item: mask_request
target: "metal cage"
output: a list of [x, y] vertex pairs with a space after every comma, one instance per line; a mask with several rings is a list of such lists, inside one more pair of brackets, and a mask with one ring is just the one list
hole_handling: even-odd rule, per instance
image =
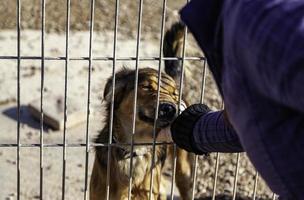
[[[84, 199], [88, 199], [89, 161], [90, 149], [96, 146], [108, 146], [108, 170], [106, 179], [107, 183], [107, 199], [109, 199], [109, 184], [111, 180], [109, 175], [110, 151], [111, 147], [119, 144], [115, 144], [111, 141], [107, 144], [98, 144], [91, 142], [89, 130], [90, 122], [91, 85], [92, 61], [112, 61], [113, 90], [112, 95], [110, 133], [110, 139], [112, 137], [115, 81], [115, 76], [117, 61], [135, 61], [135, 70], [136, 76], [135, 83], [135, 96], [133, 116], [133, 121], [131, 145], [133, 151], [135, 129], [137, 94], [137, 88], [139, 61], [158, 61], [158, 91], [160, 87], [161, 68], [163, 60], [181, 60], [183, 65], [186, 60], [194, 60], [204, 62], [204, 77], [202, 77], [202, 88], [200, 102], [204, 104], [204, 95], [206, 74], [206, 62], [204, 57], [186, 57], [187, 30], [185, 28], [185, 33], [182, 57], [163, 57], [162, 53], [163, 49], [163, 43], [167, 5], [167, 0], [162, 0], [161, 33], [159, 44], [159, 56], [155, 57], [140, 57], [141, 31], [142, 26], [143, 0], [139, 0], [136, 43], [136, 57], [117, 57], [117, 38], [120, 0], [116, 0], [115, 5], [115, 18], [113, 52], [112, 56], [97, 57], [93, 55], [92, 47], [93, 45], [95, 0], [90, 0], [89, 40], [89, 57], [71, 57], [69, 53], [70, 47], [69, 43], [70, 33], [70, 14], [71, 4], [70, 0], [66, 0], [65, 57], [49, 57], [45, 56], [45, 12], [46, 4], [45, 0], [41, 0], [41, 56], [21, 56], [21, 6], [22, 0], [16, 0], [17, 4], [17, 17], [16, 21], [17, 27], [17, 55], [7, 56], [0, 55], [0, 59], [11, 60], [17, 61], [17, 133], [17, 139], [16, 143], [5, 144], [1, 142], [0, 147], [10, 147], [16, 149], [16, 157], [17, 194], [16, 198], [20, 200], [20, 189], [21, 185], [20, 178], [21, 177], [20, 152], [22, 148], [32, 147], [39, 148], [40, 172], [39, 176], [40, 180], [39, 198], [43, 200], [44, 184], [44, 174], [45, 170], [44, 161], [44, 151], [46, 147], [62, 148], [62, 191], [61, 198], [66, 199], [66, 167], [67, 163], [66, 150], [70, 147], [78, 147], [85, 148], [85, 172], [84, 170], [85, 178], [83, 196]], [[20, 129], [21, 95], [20, 90], [22, 86], [20, 75], [21, 60], [37, 60], [41, 62], [41, 74], [40, 107], [41, 111], [40, 120], [40, 143], [22, 144], [20, 140]], [[44, 82], [45, 72], [44, 68], [46, 60], [61, 60], [65, 62], [64, 75], [65, 79], [64, 90], [64, 118], [63, 139], [62, 143], [45, 143], [44, 138]], [[85, 143], [67, 143], [66, 136], [67, 109], [68, 83], [68, 73], [70, 61], [74, 61], [84, 60], [88, 61], [87, 104]], [[215, 171], [213, 182], [213, 191], [211, 195], [213, 200], [216, 199], [217, 189], [217, 181], [221, 154], [217, 152], [214, 169]], [[234, 155], [236, 159], [234, 178], [232, 199], [235, 200], [237, 192], [238, 174], [240, 167], [239, 162], [242, 158], [240, 153]], [[176, 166], [176, 153], [173, 165], [170, 199], [174, 199], [174, 186]], [[193, 179], [192, 200], [195, 196], [196, 182], [196, 174], [198, 162], [198, 155], [195, 158], [195, 166]], [[256, 172], [252, 194], [252, 200], [257, 198], [258, 172]], [[155, 146], [162, 143], [155, 143], [155, 125], [154, 128], [154, 143], [145, 145], [152, 145], [155, 154]], [[129, 180], [129, 199], [131, 199], [131, 191], [132, 177]], [[182, 89], [184, 88], [180, 87], [179, 104], [181, 101]], [[152, 192], [153, 181], [150, 182], [150, 196]], [[156, 113], [158, 113], [159, 97], [156, 106]], [[132, 172], [132, 158], [131, 156], [130, 171], [130, 175]], [[179, 85], [183, 85], [183, 73]], [[276, 199], [275, 193], [271, 199]]]

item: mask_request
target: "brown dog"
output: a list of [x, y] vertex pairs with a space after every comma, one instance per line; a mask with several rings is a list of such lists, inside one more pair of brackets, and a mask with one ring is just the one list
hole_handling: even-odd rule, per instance
[[[153, 149], [152, 145], [135, 145], [132, 153], [130, 145], [114, 145], [110, 150], [110, 199], [117, 200], [128, 199], [129, 179], [132, 176], [131, 194], [131, 198], [136, 200], [149, 199], [150, 182], [151, 177]], [[134, 82], [135, 80], [135, 70], [124, 69], [116, 74], [113, 122], [113, 132], [112, 142], [118, 144], [130, 144], [132, 139], [133, 111], [133, 106], [135, 94]], [[153, 143], [153, 136], [155, 109], [157, 98], [157, 92], [158, 74], [156, 70], [149, 68], [139, 69], [138, 76], [138, 92], [136, 112], [134, 143]], [[170, 125], [177, 115], [178, 99], [178, 87], [174, 79], [178, 78], [178, 72], [180, 69], [180, 61], [174, 61], [176, 62], [166, 63], [166, 72], [171, 72], [172, 76], [162, 73], [161, 77], [161, 84], [159, 94], [159, 108], [158, 119], [156, 122], [156, 134], [162, 128]], [[96, 155], [93, 168], [90, 185], [90, 200], [102, 200], [106, 198], [106, 183], [107, 175], [108, 147], [97, 146], [96, 149]], [[191, 181], [191, 166], [189, 160], [193, 156], [182, 149], [178, 149], [177, 154], [176, 177], [176, 183], [181, 195], [182, 199], [190, 199], [190, 195], [192, 186]], [[163, 188], [163, 183], [164, 177], [162, 177], [165, 159], [167, 158], [167, 145], [157, 145], [155, 149], [152, 197], [153, 200], [160, 199], [166, 199], [166, 194]], [[167, 33], [165, 39], [165, 56], [176, 56], [180, 52], [181, 44], [181, 34], [176, 34], [183, 30], [182, 24], [175, 24]], [[96, 140], [96, 143], [106, 144], [110, 141], [109, 134], [109, 127], [112, 91], [112, 77], [107, 82], [104, 93], [104, 98], [107, 104], [106, 125], [102, 130]], [[130, 160], [133, 156], [133, 167], [132, 174], [130, 175]], [[168, 152], [172, 152], [172, 147]]]

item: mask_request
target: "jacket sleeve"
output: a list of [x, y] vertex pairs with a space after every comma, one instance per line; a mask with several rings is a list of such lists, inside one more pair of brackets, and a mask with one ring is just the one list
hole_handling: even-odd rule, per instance
[[200, 118], [196, 123], [193, 130], [193, 138], [194, 144], [200, 151], [205, 152], [218, 152], [231, 153], [242, 152], [244, 151], [237, 134], [229, 122], [225, 119], [224, 115], [224, 111], [219, 111], [215, 112], [210, 112]]
[[171, 130], [173, 141], [181, 148], [193, 153], [200, 154], [204, 154], [214, 152], [227, 152], [231, 153], [242, 152], [243, 150], [236, 133], [230, 124], [224, 117], [224, 111], [211, 112], [207, 106], [203, 104], [193, 104], [180, 114], [171, 126]]

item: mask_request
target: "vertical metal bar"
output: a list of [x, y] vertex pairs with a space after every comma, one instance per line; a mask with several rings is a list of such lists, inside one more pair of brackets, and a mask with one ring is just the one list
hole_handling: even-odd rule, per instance
[[21, 5], [20, 0], [17, 0], [17, 58], [18, 56], [17, 63], [17, 200], [21, 199], [20, 198], [20, 145], [21, 147], [20, 138], [20, 65], [21, 57], [20, 53], [21, 49], [21, 43], [20, 39], [21, 25], [20, 20], [21, 22]]
[[119, 0], [116, 0], [115, 13], [114, 35], [113, 57], [112, 79], [112, 90], [111, 105], [109, 131], [109, 139], [108, 143], [109, 143], [108, 147], [107, 162], [107, 169], [106, 188], [106, 199], [109, 200], [110, 192], [110, 184], [111, 156], [111, 148], [113, 132], [113, 124], [114, 110], [115, 90], [115, 79], [116, 63], [116, 59], [117, 39], [118, 26], [119, 6]]
[[173, 146], [173, 161], [172, 174], [171, 183], [170, 196], [170, 200], [173, 200], [174, 198], [174, 185], [175, 181], [176, 169], [177, 153], [177, 147], [175, 143]]
[[233, 188], [233, 200], [237, 199], [236, 198], [237, 186], [238, 177], [239, 165], [240, 155], [242, 154], [238, 153], [237, 154], [237, 160], [235, 172], [235, 176]]
[[273, 193], [272, 198], [272, 200], [276, 200], [277, 196], [275, 193]]
[[89, 153], [89, 124], [90, 116], [91, 88], [91, 83], [92, 63], [92, 50], [93, 40], [94, 20], [94, 16], [95, 0], [91, 0], [90, 11], [90, 27], [89, 46], [89, 57], [88, 76], [88, 85], [87, 92], [88, 90], [87, 99], [87, 106], [86, 133], [86, 145], [85, 164], [85, 179], [84, 196], [84, 200], [86, 200], [88, 197], [88, 173]]
[[254, 187], [253, 190], [253, 194], [252, 199], [255, 200], [256, 199], [257, 187], [259, 175], [257, 170], [256, 172], [255, 177]]
[[162, 20], [161, 21], [161, 31], [160, 42], [159, 57], [158, 76], [157, 96], [157, 100], [156, 105], [154, 120], [153, 133], [153, 146], [152, 153], [151, 170], [150, 181], [149, 200], [152, 200], [153, 181], [153, 177], [155, 160], [155, 156], [156, 132], [156, 123], [158, 118], [159, 108], [159, 98], [160, 94], [161, 76], [161, 69], [163, 54], [162, 55], [163, 50], [164, 38], [165, 20], [166, 10], [166, 6], [167, 0], [163, 0]]
[[[216, 158], [215, 171], [215, 175], [214, 179], [213, 188], [212, 200], [215, 200], [216, 195], [217, 179], [219, 167], [220, 158], [220, 154], [218, 153], [216, 153]], [[224, 109], [224, 103], [222, 99], [222, 102], [221, 109]]]
[[41, 0], [41, 77], [40, 100], [40, 113], [41, 111], [40, 120], [40, 199], [43, 199], [43, 170], [44, 168], [43, 151], [44, 153], [43, 148], [44, 144], [43, 143], [43, 136], [44, 134], [43, 125], [44, 117], [43, 108], [44, 86], [44, 79], [45, 59], [45, 0]]
[[66, 167], [66, 132], [67, 112], [67, 92], [68, 88], [67, 81], [68, 68], [69, 64], [69, 42], [70, 22], [70, 0], [66, 0], [66, 47], [65, 51], [66, 55], [65, 64], [65, 75], [64, 102], [64, 120], [63, 139], [63, 163], [62, 182], [62, 200], [66, 199], [65, 198], [65, 187]]
[[[181, 108], [182, 96], [183, 89], [184, 73], [184, 69], [185, 55], [186, 49], [187, 31], [187, 27], [185, 27], [184, 32], [183, 44], [182, 55], [181, 75], [180, 81], [179, 85], [180, 85], [179, 91], [178, 108], [178, 113], [181, 113], [180, 106]], [[173, 169], [171, 187], [171, 200], [173, 200], [174, 196], [174, 187], [176, 171], [177, 152], [177, 147], [175, 143], [174, 145], [173, 163]], [[186, 1], [189, 2], [189, 0]]]
[[218, 153], [216, 153], [216, 157], [215, 170], [215, 174], [214, 178], [213, 187], [212, 200], [215, 200], [216, 194], [216, 189], [217, 181], [218, 171], [220, 158], [220, 154]]
[[[198, 161], [199, 156], [197, 155], [195, 155], [195, 162], [194, 162], [192, 182], [193, 183], [192, 190], [192, 195], [191, 199], [193, 200], [195, 196], [196, 182], [197, 171]], [[204, 102], [205, 89], [206, 77], [207, 72], [206, 69], [206, 62], [204, 59], [203, 63], [204, 61], [203, 68], [202, 81], [201, 90], [200, 103], [203, 104]]]
[[191, 199], [193, 200], [195, 196], [196, 182], [197, 170], [198, 160], [199, 156], [197, 155], [195, 155], [194, 160], [193, 174], [192, 181], [193, 184], [192, 189]]
[[201, 88], [202, 88], [201, 90], [200, 103], [204, 103], [205, 93], [205, 87], [206, 83], [207, 71], [208, 73], [206, 65], [207, 61], [206, 60], [202, 61], [204, 62], [203, 67], [203, 74], [202, 78], [203, 76], [202, 84]]
[[136, 57], [136, 68], [135, 70], [134, 95], [133, 114], [131, 142], [131, 152], [130, 163], [129, 180], [128, 199], [129, 200], [131, 200], [132, 179], [133, 169], [133, 158], [134, 142], [134, 138], [136, 127], [136, 117], [137, 107], [136, 109], [137, 104], [137, 100], [138, 82], [138, 75], [139, 67], [138, 69], [139, 59], [139, 51], [141, 35], [141, 30], [142, 14], [143, 0], [139, 0], [138, 20], [137, 35]]

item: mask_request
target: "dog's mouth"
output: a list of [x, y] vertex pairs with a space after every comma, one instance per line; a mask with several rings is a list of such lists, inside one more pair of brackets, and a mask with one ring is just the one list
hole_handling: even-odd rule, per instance
[[138, 115], [139, 119], [145, 122], [152, 124], [154, 123], [154, 115], [153, 117], [149, 116], [147, 115], [149, 114], [144, 114], [146, 113], [142, 110], [139, 110]]
[[[154, 118], [155, 114], [151, 114], [153, 115], [151, 116], [147, 114], [144, 114], [146, 113], [142, 110], [139, 110], [138, 115], [139, 119], [143, 121], [152, 125], [154, 125], [155, 118], [154, 120]], [[164, 128], [168, 126], [172, 123], [173, 120], [170, 121], [166, 119], [162, 119], [158, 118], [156, 122], [156, 126], [159, 128]]]

